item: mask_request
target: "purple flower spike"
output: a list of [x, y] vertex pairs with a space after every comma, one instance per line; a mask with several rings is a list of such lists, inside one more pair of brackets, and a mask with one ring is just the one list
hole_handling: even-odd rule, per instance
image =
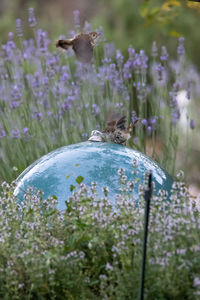
[[23, 129], [24, 134], [28, 133], [29, 129], [29, 128], [26, 127], [24, 128]]
[[19, 107], [20, 103], [21, 102], [15, 101], [11, 101], [10, 106], [10, 108], [14, 109], [18, 107]]
[[112, 58], [115, 52], [115, 47], [114, 43], [105, 43], [104, 48], [104, 54], [105, 58]]
[[0, 129], [0, 138], [2, 138], [6, 136], [5, 132], [1, 127]]
[[133, 124], [138, 120], [138, 118], [136, 112], [137, 111], [132, 111], [131, 120]]
[[15, 42], [14, 44], [13, 38], [14, 36], [12, 32], [9, 32], [8, 36], [8, 40], [7, 44], [11, 49], [15, 49], [16, 47]]
[[177, 53], [179, 56], [183, 56], [185, 54], [184, 41], [184, 37], [180, 37], [178, 41], [179, 45], [178, 43]]
[[18, 139], [20, 137], [20, 133], [18, 129], [13, 129], [11, 132], [11, 136], [16, 139]]
[[121, 67], [123, 63], [124, 58], [120, 51], [118, 49], [116, 52], [116, 60], [119, 67], [121, 68]]
[[28, 20], [30, 28], [31, 27], [35, 27], [37, 24], [37, 23], [34, 13], [34, 8], [29, 8], [29, 16]]
[[43, 116], [42, 112], [37, 112], [36, 114], [36, 118], [38, 121], [42, 121], [43, 117]]
[[148, 126], [147, 129], [147, 133], [150, 135], [152, 131], [152, 127], [150, 126]]
[[148, 121], [146, 119], [142, 119], [141, 121], [142, 125], [147, 126], [148, 125]]
[[86, 133], [82, 133], [82, 136], [83, 140], [87, 140], [88, 138], [88, 134]]
[[190, 121], [190, 128], [193, 129], [195, 128], [195, 122], [192, 118]]
[[162, 81], [163, 77], [164, 68], [160, 63], [156, 68], [156, 69], [158, 73], [158, 81]]
[[12, 61], [13, 56], [13, 52], [9, 44], [9, 41], [6, 45], [2, 45], [2, 48], [1, 55], [4, 59], [6, 61]]
[[92, 104], [92, 111], [95, 116], [99, 114], [100, 113], [100, 109], [97, 104]]
[[175, 107], [172, 109], [171, 116], [172, 120], [172, 124], [175, 124], [173, 125], [177, 124], [177, 123], [180, 118], [180, 112], [178, 108], [179, 107]]
[[16, 19], [16, 32], [18, 37], [22, 37], [23, 35], [23, 33], [21, 23], [21, 19]]
[[85, 21], [84, 25], [83, 32], [88, 33], [92, 31], [92, 27], [91, 23], [90, 23], [86, 21]]
[[76, 28], [80, 28], [80, 11], [79, 10], [75, 10], [73, 13], [74, 17], [74, 24]]
[[165, 46], [162, 46], [162, 50], [160, 60], [163, 61], [167, 61], [168, 57], [168, 55], [167, 50]]
[[20, 91], [18, 86], [16, 85], [15, 85], [12, 90], [11, 93], [12, 96], [14, 100], [20, 100], [22, 97], [22, 95]]
[[50, 41], [48, 40], [46, 32], [43, 32], [40, 28], [37, 32], [37, 43], [39, 48], [42, 53], [48, 52], [47, 51], [47, 47]]
[[25, 127], [23, 128], [24, 138], [27, 142], [30, 138], [29, 131], [29, 128]]

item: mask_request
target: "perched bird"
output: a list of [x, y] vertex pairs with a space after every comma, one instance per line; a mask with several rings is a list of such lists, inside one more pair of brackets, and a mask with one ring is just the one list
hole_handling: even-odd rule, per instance
[[105, 129], [101, 132], [96, 130], [92, 131], [91, 136], [89, 139], [89, 141], [101, 142], [108, 142], [125, 145], [130, 137], [130, 133], [132, 129], [132, 127], [136, 124], [138, 120], [135, 121], [134, 124], [132, 124], [127, 127], [125, 126], [126, 124], [126, 117], [124, 116], [119, 119], [117, 119], [107, 122], [107, 125]]
[[93, 57], [93, 49], [96, 45], [96, 41], [99, 36], [100, 35], [96, 32], [91, 32], [87, 34], [83, 33], [81, 33], [77, 35], [72, 39], [65, 40], [63, 39], [57, 41], [56, 43], [56, 47], [61, 48], [66, 50], [70, 48], [71, 46], [74, 51], [78, 60], [81, 62], [85, 63], [89, 63]]
[[126, 144], [126, 143], [130, 137], [130, 133], [132, 129], [133, 125], [134, 124], [132, 124], [127, 127], [125, 126], [126, 124], [126, 116], [124, 116], [119, 119], [114, 120], [107, 122], [107, 126], [103, 132], [106, 140], [107, 140], [113, 143], [120, 144]]

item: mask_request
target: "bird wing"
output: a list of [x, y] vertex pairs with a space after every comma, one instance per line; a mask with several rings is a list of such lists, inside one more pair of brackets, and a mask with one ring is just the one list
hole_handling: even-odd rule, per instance
[[125, 130], [126, 129], [125, 125], [126, 121], [126, 116], [124, 116], [120, 118], [116, 123], [116, 127], [121, 130]]

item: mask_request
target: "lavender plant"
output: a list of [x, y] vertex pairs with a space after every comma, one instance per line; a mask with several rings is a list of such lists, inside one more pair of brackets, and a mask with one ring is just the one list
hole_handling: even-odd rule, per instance
[[[158, 161], [172, 174], [174, 173], [178, 143], [178, 137], [180, 133], [177, 126], [181, 115], [181, 109], [177, 99], [180, 91], [186, 90], [188, 101], [198, 93], [199, 74], [187, 63], [184, 46], [184, 38], [178, 40], [177, 57], [175, 61], [169, 58], [166, 47], [162, 47], [160, 55], [155, 43], [153, 44], [151, 56], [147, 56], [143, 49], [137, 53], [133, 47], [129, 47], [127, 60], [122, 54], [112, 43], [103, 42], [96, 48], [95, 58], [92, 64], [82, 64], [76, 61], [72, 52], [60, 53], [56, 51], [54, 41], [51, 41], [46, 32], [39, 28], [34, 14], [34, 10], [30, 8], [28, 21], [33, 34], [31, 38], [24, 40], [22, 22], [19, 18], [16, 22], [16, 35], [10, 32], [8, 36], [8, 41], [1, 47], [0, 60], [0, 141], [1, 145], [0, 156], [1, 169], [0, 174], [0, 179], [11, 181], [32, 162], [42, 155], [56, 148], [61, 146], [86, 140], [92, 130], [104, 128], [107, 111], [117, 111], [128, 116], [130, 122], [140, 118], [129, 145], [151, 155]], [[187, 127], [195, 128], [195, 116], [188, 112]], [[80, 29], [80, 15], [76, 10], [74, 16], [76, 29]], [[92, 25], [86, 22], [83, 31], [88, 32], [92, 30]], [[98, 28], [103, 39], [102, 28]], [[75, 32], [71, 32], [68, 37], [73, 36]]]
[[[116, 196], [114, 208], [109, 200], [109, 189], [105, 187], [102, 199], [97, 193], [97, 184], [93, 181], [90, 187], [80, 183], [66, 203], [66, 211], [57, 211], [57, 200], [54, 196], [44, 200], [40, 191], [34, 191], [30, 188], [20, 205], [13, 193], [15, 182], [2, 184], [3, 193], [0, 198], [0, 299], [121, 299], [137, 299], [142, 251], [144, 208], [144, 190], [145, 186], [141, 184], [140, 202], [136, 204], [131, 192], [134, 183], [125, 181], [123, 170], [119, 170], [120, 178], [123, 187], [122, 193]], [[200, 291], [200, 262], [199, 258], [200, 246], [200, 238], [199, 234], [200, 224], [200, 199], [190, 199], [188, 191], [179, 174], [179, 181], [173, 183], [170, 201], [166, 201], [166, 194], [161, 190], [152, 200], [151, 205], [148, 243], [147, 270], [145, 287], [146, 299], [194, 299], [199, 299]]]

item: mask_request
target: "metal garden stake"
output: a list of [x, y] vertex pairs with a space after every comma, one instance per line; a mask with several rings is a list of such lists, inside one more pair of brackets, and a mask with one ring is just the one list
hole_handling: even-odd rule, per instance
[[140, 279], [139, 298], [137, 299], [142, 300], [144, 299], [144, 289], [145, 273], [146, 255], [147, 241], [148, 229], [149, 215], [150, 207], [150, 203], [152, 192], [152, 173], [150, 172], [148, 179], [148, 187], [146, 191], [145, 192], [145, 205], [144, 224], [144, 233], [143, 242], [142, 257], [141, 274]]

